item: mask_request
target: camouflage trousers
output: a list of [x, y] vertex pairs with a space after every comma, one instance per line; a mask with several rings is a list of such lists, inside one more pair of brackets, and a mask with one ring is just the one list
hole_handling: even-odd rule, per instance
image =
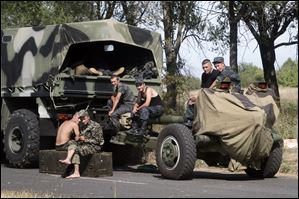
[[[56, 150], [59, 151], [65, 151], [76, 150], [76, 142], [75, 140], [71, 140], [61, 145], [56, 145]], [[76, 152], [71, 159], [71, 163], [74, 164], [80, 164], [80, 157]]]
[[[120, 125], [119, 118], [120, 120], [121, 115], [129, 112], [132, 112], [133, 105], [132, 105], [123, 104], [119, 105], [111, 115], [111, 118], [110, 118], [113, 125], [117, 133], [119, 131]], [[108, 104], [107, 104], [110, 109], [112, 108], [112, 101], [110, 100], [108, 100]]]
[[80, 164], [80, 156], [85, 156], [91, 154], [97, 153], [101, 151], [101, 146], [88, 143], [85, 143], [80, 141], [78, 142], [74, 140], [70, 140], [68, 146], [68, 151], [73, 149], [75, 150], [75, 154], [73, 155], [72, 160], [71, 159], [72, 164]]

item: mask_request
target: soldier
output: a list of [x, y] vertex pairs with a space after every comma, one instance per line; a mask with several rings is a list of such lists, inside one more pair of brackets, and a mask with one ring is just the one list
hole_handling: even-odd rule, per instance
[[204, 73], [202, 73], [201, 80], [201, 88], [212, 88], [213, 84], [220, 72], [217, 70], [213, 69], [211, 61], [208, 59], [204, 59], [202, 62], [202, 68], [204, 71]]
[[232, 70], [229, 66], [225, 66], [224, 62], [224, 58], [222, 57], [215, 57], [213, 63], [215, 67], [220, 73], [217, 78], [215, 83], [213, 84], [215, 87], [216, 83], [217, 82], [221, 82], [225, 80], [227, 78], [229, 78], [232, 83], [233, 88], [232, 91], [236, 92], [241, 93], [241, 83], [239, 75]]
[[[146, 129], [147, 131], [147, 126], [149, 118], [155, 118], [159, 117], [164, 113], [164, 109], [162, 101], [160, 95], [153, 88], [145, 86], [145, 84], [142, 78], [137, 78], [135, 82], [138, 91], [138, 97], [133, 109], [132, 129], [129, 133], [140, 136], [145, 135], [147, 134]], [[138, 128], [139, 124], [142, 127]]]
[[67, 164], [74, 164], [74, 172], [72, 175], [65, 177], [68, 178], [76, 178], [80, 177], [79, 164], [80, 166], [80, 156], [84, 156], [95, 153], [100, 152], [103, 144], [104, 144], [104, 141], [102, 128], [99, 123], [96, 122], [91, 120], [89, 115], [87, 111], [83, 110], [80, 110], [79, 113], [80, 119], [84, 126], [80, 134], [79, 141], [70, 141], [68, 149], [68, 153], [66, 159], [62, 160], [59, 160], [60, 163]]
[[125, 70], [125, 68], [123, 67], [121, 67], [115, 71], [106, 70], [98, 68], [92, 67], [89, 68], [84, 65], [85, 64], [81, 64], [75, 67], [75, 75], [91, 75], [102, 76], [121, 75]]
[[77, 111], [73, 116], [71, 120], [64, 121], [60, 126], [58, 129], [56, 139], [56, 150], [60, 151], [63, 150], [67, 150], [68, 148], [68, 143], [71, 139], [71, 137], [73, 134], [74, 132], [75, 136], [75, 140], [79, 140], [79, 134], [80, 134], [78, 125], [80, 121], [79, 114]]
[[114, 92], [111, 98], [108, 102], [108, 106], [110, 110], [108, 114], [110, 117], [114, 127], [114, 131], [118, 132], [120, 127], [120, 123], [119, 120], [122, 114], [126, 113], [131, 112], [133, 107], [135, 98], [133, 93], [129, 86], [125, 84], [120, 82], [120, 80], [118, 76], [113, 75], [110, 80], [112, 85], [114, 86]]
[[[212, 88], [215, 83], [216, 79], [220, 72], [217, 70], [215, 70], [213, 69], [211, 61], [208, 59], [204, 59], [202, 62], [202, 67], [204, 71], [204, 73], [202, 73], [201, 80], [201, 88]], [[195, 105], [197, 97], [197, 95], [195, 91], [193, 91], [189, 93], [189, 98], [187, 102], [187, 106], [186, 110], [184, 114], [184, 121], [186, 126], [191, 127], [192, 127], [195, 113], [196, 115]]]

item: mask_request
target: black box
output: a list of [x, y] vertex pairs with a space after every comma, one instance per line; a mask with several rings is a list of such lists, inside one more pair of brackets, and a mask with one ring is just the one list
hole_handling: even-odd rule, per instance
[[[102, 152], [89, 155], [80, 157], [80, 176], [94, 177], [107, 176], [112, 176], [113, 174], [112, 156], [112, 152]], [[58, 174], [64, 177], [71, 174], [73, 171], [73, 165], [67, 165], [59, 163], [58, 160], [62, 160], [66, 158], [67, 154], [67, 151], [45, 150], [40, 150], [39, 155], [39, 172], [42, 173]]]

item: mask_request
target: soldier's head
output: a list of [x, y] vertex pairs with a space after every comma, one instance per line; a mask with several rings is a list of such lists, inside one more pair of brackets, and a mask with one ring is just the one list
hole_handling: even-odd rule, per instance
[[117, 87], [118, 86], [120, 82], [120, 78], [118, 76], [114, 75], [112, 75], [110, 79], [111, 83], [114, 87]]
[[85, 125], [89, 123], [90, 119], [89, 113], [85, 110], [83, 109], [79, 111], [78, 114], [80, 118], [80, 121]]
[[80, 121], [80, 119], [79, 112], [76, 112], [73, 116], [72, 120], [77, 123], [81, 122]]
[[144, 90], [145, 86], [145, 84], [143, 80], [143, 78], [137, 77], [135, 81], [135, 85], [138, 91], [140, 91], [140, 92]]
[[212, 64], [210, 60], [208, 59], [204, 59], [202, 62], [202, 67], [205, 73], [208, 74], [212, 71]]
[[215, 57], [213, 63], [215, 67], [218, 71], [222, 72], [225, 67], [224, 62], [224, 58], [222, 57]]

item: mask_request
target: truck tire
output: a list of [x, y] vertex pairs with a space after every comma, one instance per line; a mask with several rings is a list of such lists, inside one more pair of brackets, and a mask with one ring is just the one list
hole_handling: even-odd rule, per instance
[[7, 126], [5, 130], [4, 141], [4, 147], [9, 167], [10, 166], [18, 168], [24, 168], [32, 166], [37, 166], [39, 154], [39, 125], [37, 117], [32, 111], [24, 109], [20, 109], [13, 112], [8, 121]]
[[156, 158], [158, 169], [161, 173], [163, 177], [170, 179], [180, 180], [191, 179], [192, 177], [196, 159], [196, 147], [194, 138], [190, 129], [185, 126], [181, 124], [169, 124], [162, 130], [158, 137], [156, 151]]
[[277, 172], [278, 172], [282, 162], [283, 144], [279, 143], [274, 143], [273, 147], [270, 153], [268, 158], [264, 162], [261, 170], [257, 170], [250, 168], [246, 169], [245, 171], [250, 177], [263, 178], [270, 178], [274, 177]]

